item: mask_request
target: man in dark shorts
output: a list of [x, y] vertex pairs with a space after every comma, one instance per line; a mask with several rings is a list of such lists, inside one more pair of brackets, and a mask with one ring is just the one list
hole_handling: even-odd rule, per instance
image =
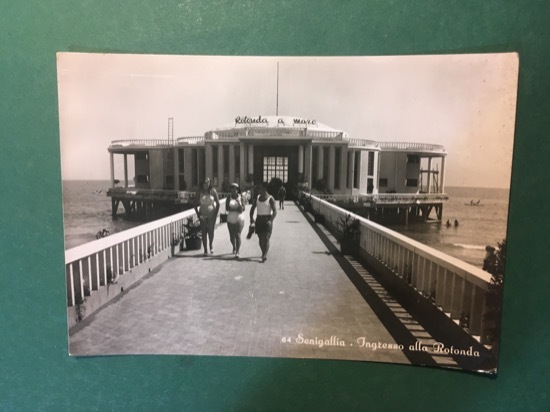
[[[269, 250], [271, 233], [272, 233], [273, 221], [277, 215], [277, 211], [274, 198], [267, 192], [267, 183], [262, 183], [259, 187], [259, 194], [255, 199], [250, 211], [250, 220], [251, 224], [255, 224], [255, 231], [259, 238], [259, 243], [262, 253], [262, 262], [267, 261], [267, 254]], [[256, 222], [254, 219], [254, 211], [257, 209]]]

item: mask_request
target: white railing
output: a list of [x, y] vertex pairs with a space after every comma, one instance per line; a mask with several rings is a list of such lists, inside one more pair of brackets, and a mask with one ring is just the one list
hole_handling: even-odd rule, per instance
[[144, 147], [174, 147], [172, 146], [185, 143], [190, 144], [196, 144], [204, 142], [204, 136], [190, 136], [188, 137], [181, 137], [177, 138], [175, 142], [165, 139], [136, 139], [114, 140], [110, 144], [109, 148], [113, 149], [137, 146]]
[[367, 147], [378, 148], [379, 144], [380, 143], [375, 141], [362, 139], [352, 138], [348, 138], [349, 146], [352, 147]]
[[485, 343], [483, 317], [486, 310], [485, 297], [491, 277], [490, 274], [476, 267], [409, 238], [316, 197], [311, 195], [313, 209], [323, 215], [326, 223], [337, 231], [344, 217], [348, 215], [360, 221], [360, 248], [361, 252], [378, 261], [415, 289], [417, 293], [429, 301], [456, 323], [465, 318], [469, 318], [468, 333], [480, 339], [481, 343]]
[[307, 130], [307, 131], [306, 135], [315, 139], [323, 140], [327, 139], [334, 140], [339, 140], [339, 141], [343, 140], [343, 132], [336, 132], [323, 131]]
[[448, 195], [443, 193], [422, 193], [418, 194], [396, 193], [380, 193], [378, 194], [364, 194], [358, 195], [336, 194], [316, 194], [315, 196], [324, 200], [335, 203], [361, 203], [384, 204], [419, 204], [433, 202], [446, 202], [448, 199]]
[[174, 198], [174, 199], [178, 197], [179, 191], [175, 190], [155, 189], [147, 189], [132, 187], [128, 188], [120, 187], [112, 187], [108, 189], [107, 196], [118, 195], [123, 195], [135, 196], [139, 197], [141, 195], [163, 197]]
[[117, 148], [134, 146], [157, 147], [168, 147], [173, 146], [173, 143], [168, 140], [152, 139], [138, 139], [134, 140], [113, 140], [111, 143], [110, 148]]
[[379, 142], [378, 145], [383, 150], [413, 150], [433, 152], [439, 152], [444, 153], [446, 149], [442, 145], [408, 142]]
[[132, 269], [147, 262], [155, 256], [171, 248], [183, 233], [183, 226], [188, 218], [194, 218], [195, 210], [189, 210], [158, 220], [75, 247], [66, 251], [65, 256], [68, 306], [73, 306], [98, 290]]
[[187, 137], [181, 137], [176, 139], [177, 144], [187, 143], [188, 144], [194, 144], [203, 143], [205, 139], [204, 136], [191, 136]]

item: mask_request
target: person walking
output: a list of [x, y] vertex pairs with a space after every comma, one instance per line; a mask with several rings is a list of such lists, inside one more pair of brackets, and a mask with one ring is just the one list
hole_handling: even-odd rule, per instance
[[232, 183], [230, 187], [230, 194], [226, 199], [227, 225], [229, 231], [230, 241], [233, 247], [233, 254], [235, 258], [239, 258], [239, 255], [241, 243], [241, 233], [245, 224], [243, 213], [245, 210], [245, 203], [240, 190], [238, 183]]
[[[251, 224], [255, 224], [255, 229], [259, 239], [259, 243], [262, 253], [262, 262], [267, 261], [267, 256], [270, 246], [270, 239], [273, 227], [273, 222], [277, 214], [276, 206], [274, 198], [267, 192], [267, 185], [264, 181], [259, 187], [259, 194], [255, 199], [250, 211], [250, 220]], [[256, 221], [254, 221], [254, 212], [257, 208], [257, 214]]]
[[215, 224], [220, 205], [219, 198], [216, 190], [212, 187], [210, 178], [205, 178], [195, 197], [195, 201], [194, 208], [200, 220], [202, 235], [202, 240], [204, 251], [204, 256], [208, 255], [207, 244], [210, 248], [210, 253], [213, 254], [213, 244]]
[[279, 205], [279, 209], [284, 209], [284, 203], [286, 195], [286, 190], [283, 184], [282, 183], [278, 190], [278, 194]]

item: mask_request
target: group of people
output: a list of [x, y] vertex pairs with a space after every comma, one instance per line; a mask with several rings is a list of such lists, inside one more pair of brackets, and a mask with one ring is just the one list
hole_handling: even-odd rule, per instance
[[[458, 227], [459, 225], [459, 223], [457, 219], [455, 219], [454, 222], [454, 227]], [[450, 227], [452, 225], [449, 219], [448, 219], [446, 223], [446, 227]]]
[[[252, 205], [250, 211], [250, 221], [251, 227], [258, 236], [262, 254], [261, 258], [262, 262], [266, 262], [270, 244], [270, 239], [273, 228], [273, 222], [277, 215], [277, 210], [275, 200], [268, 192], [266, 182], [258, 186], [252, 199]], [[213, 244], [215, 224], [220, 206], [220, 202], [217, 191], [213, 188], [210, 179], [206, 178], [203, 182], [195, 198], [195, 210], [199, 218], [201, 226], [204, 255], [213, 254]], [[241, 234], [245, 224], [244, 213], [246, 209], [246, 203], [241, 193], [238, 183], [232, 183], [230, 187], [230, 194], [225, 200], [225, 206], [227, 214], [227, 223], [230, 241], [232, 245], [234, 258], [239, 258], [241, 243]], [[284, 208], [284, 201], [286, 194], [284, 188], [278, 192], [280, 210]], [[256, 211], [256, 219], [253, 218]]]

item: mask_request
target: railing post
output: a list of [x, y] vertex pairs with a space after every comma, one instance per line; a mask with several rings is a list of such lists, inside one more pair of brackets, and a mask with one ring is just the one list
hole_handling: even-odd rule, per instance
[[109, 250], [109, 257], [111, 272], [111, 277], [114, 276], [115, 276], [116, 272], [114, 267], [114, 263], [113, 258], [114, 260], [113, 253], [113, 247], [110, 247]]
[[126, 246], [127, 248], [126, 253], [127, 251], [127, 258], [126, 260], [127, 264], [127, 268], [128, 272], [131, 268], [132, 266], [131, 246], [130, 248], [131, 240], [132, 239], [128, 239], [126, 242]]
[[95, 290], [99, 290], [100, 286], [100, 270], [99, 257], [99, 253], [95, 253], [95, 265], [96, 271], [95, 269], [96, 286], [97, 286]]
[[482, 321], [484, 313], [483, 312], [485, 297], [485, 291], [478, 287], [474, 285], [472, 292], [472, 299], [470, 321], [470, 333], [474, 335], [482, 335]]
[[126, 258], [125, 260], [126, 255], [125, 246], [125, 242], [121, 242], [123, 243], [120, 245], [122, 257], [122, 270], [121, 274], [123, 274], [125, 271], [125, 266]]
[[90, 295], [93, 288], [93, 278], [91, 260], [91, 256], [88, 256], [87, 259], [88, 268], [87, 272], [88, 278], [88, 288]]
[[67, 287], [69, 305], [74, 307], [75, 303], [75, 299], [74, 282], [73, 266], [72, 262], [68, 264], [68, 289]]
[[418, 267], [419, 257], [415, 250], [412, 255], [411, 264], [411, 268], [410, 285], [414, 287], [417, 281], [419, 269], [418, 271]]
[[83, 270], [82, 260], [81, 258], [78, 262], [79, 268], [79, 280], [80, 286], [79, 284], [80, 294], [80, 298], [83, 300], [85, 296], [84, 293], [84, 287]]
[[443, 308], [445, 299], [445, 268], [439, 266], [437, 272], [436, 278], [435, 301], [436, 306]]
[[455, 314], [456, 318], [460, 318], [463, 312], [464, 304], [465, 283], [466, 283], [465, 279], [461, 277], [457, 277], [459, 282], [458, 286], [455, 291], [456, 295], [458, 298], [456, 302], [455, 303]]
[[107, 266], [106, 255], [106, 251], [104, 248], [103, 253], [103, 275], [104, 285], [107, 285]]

